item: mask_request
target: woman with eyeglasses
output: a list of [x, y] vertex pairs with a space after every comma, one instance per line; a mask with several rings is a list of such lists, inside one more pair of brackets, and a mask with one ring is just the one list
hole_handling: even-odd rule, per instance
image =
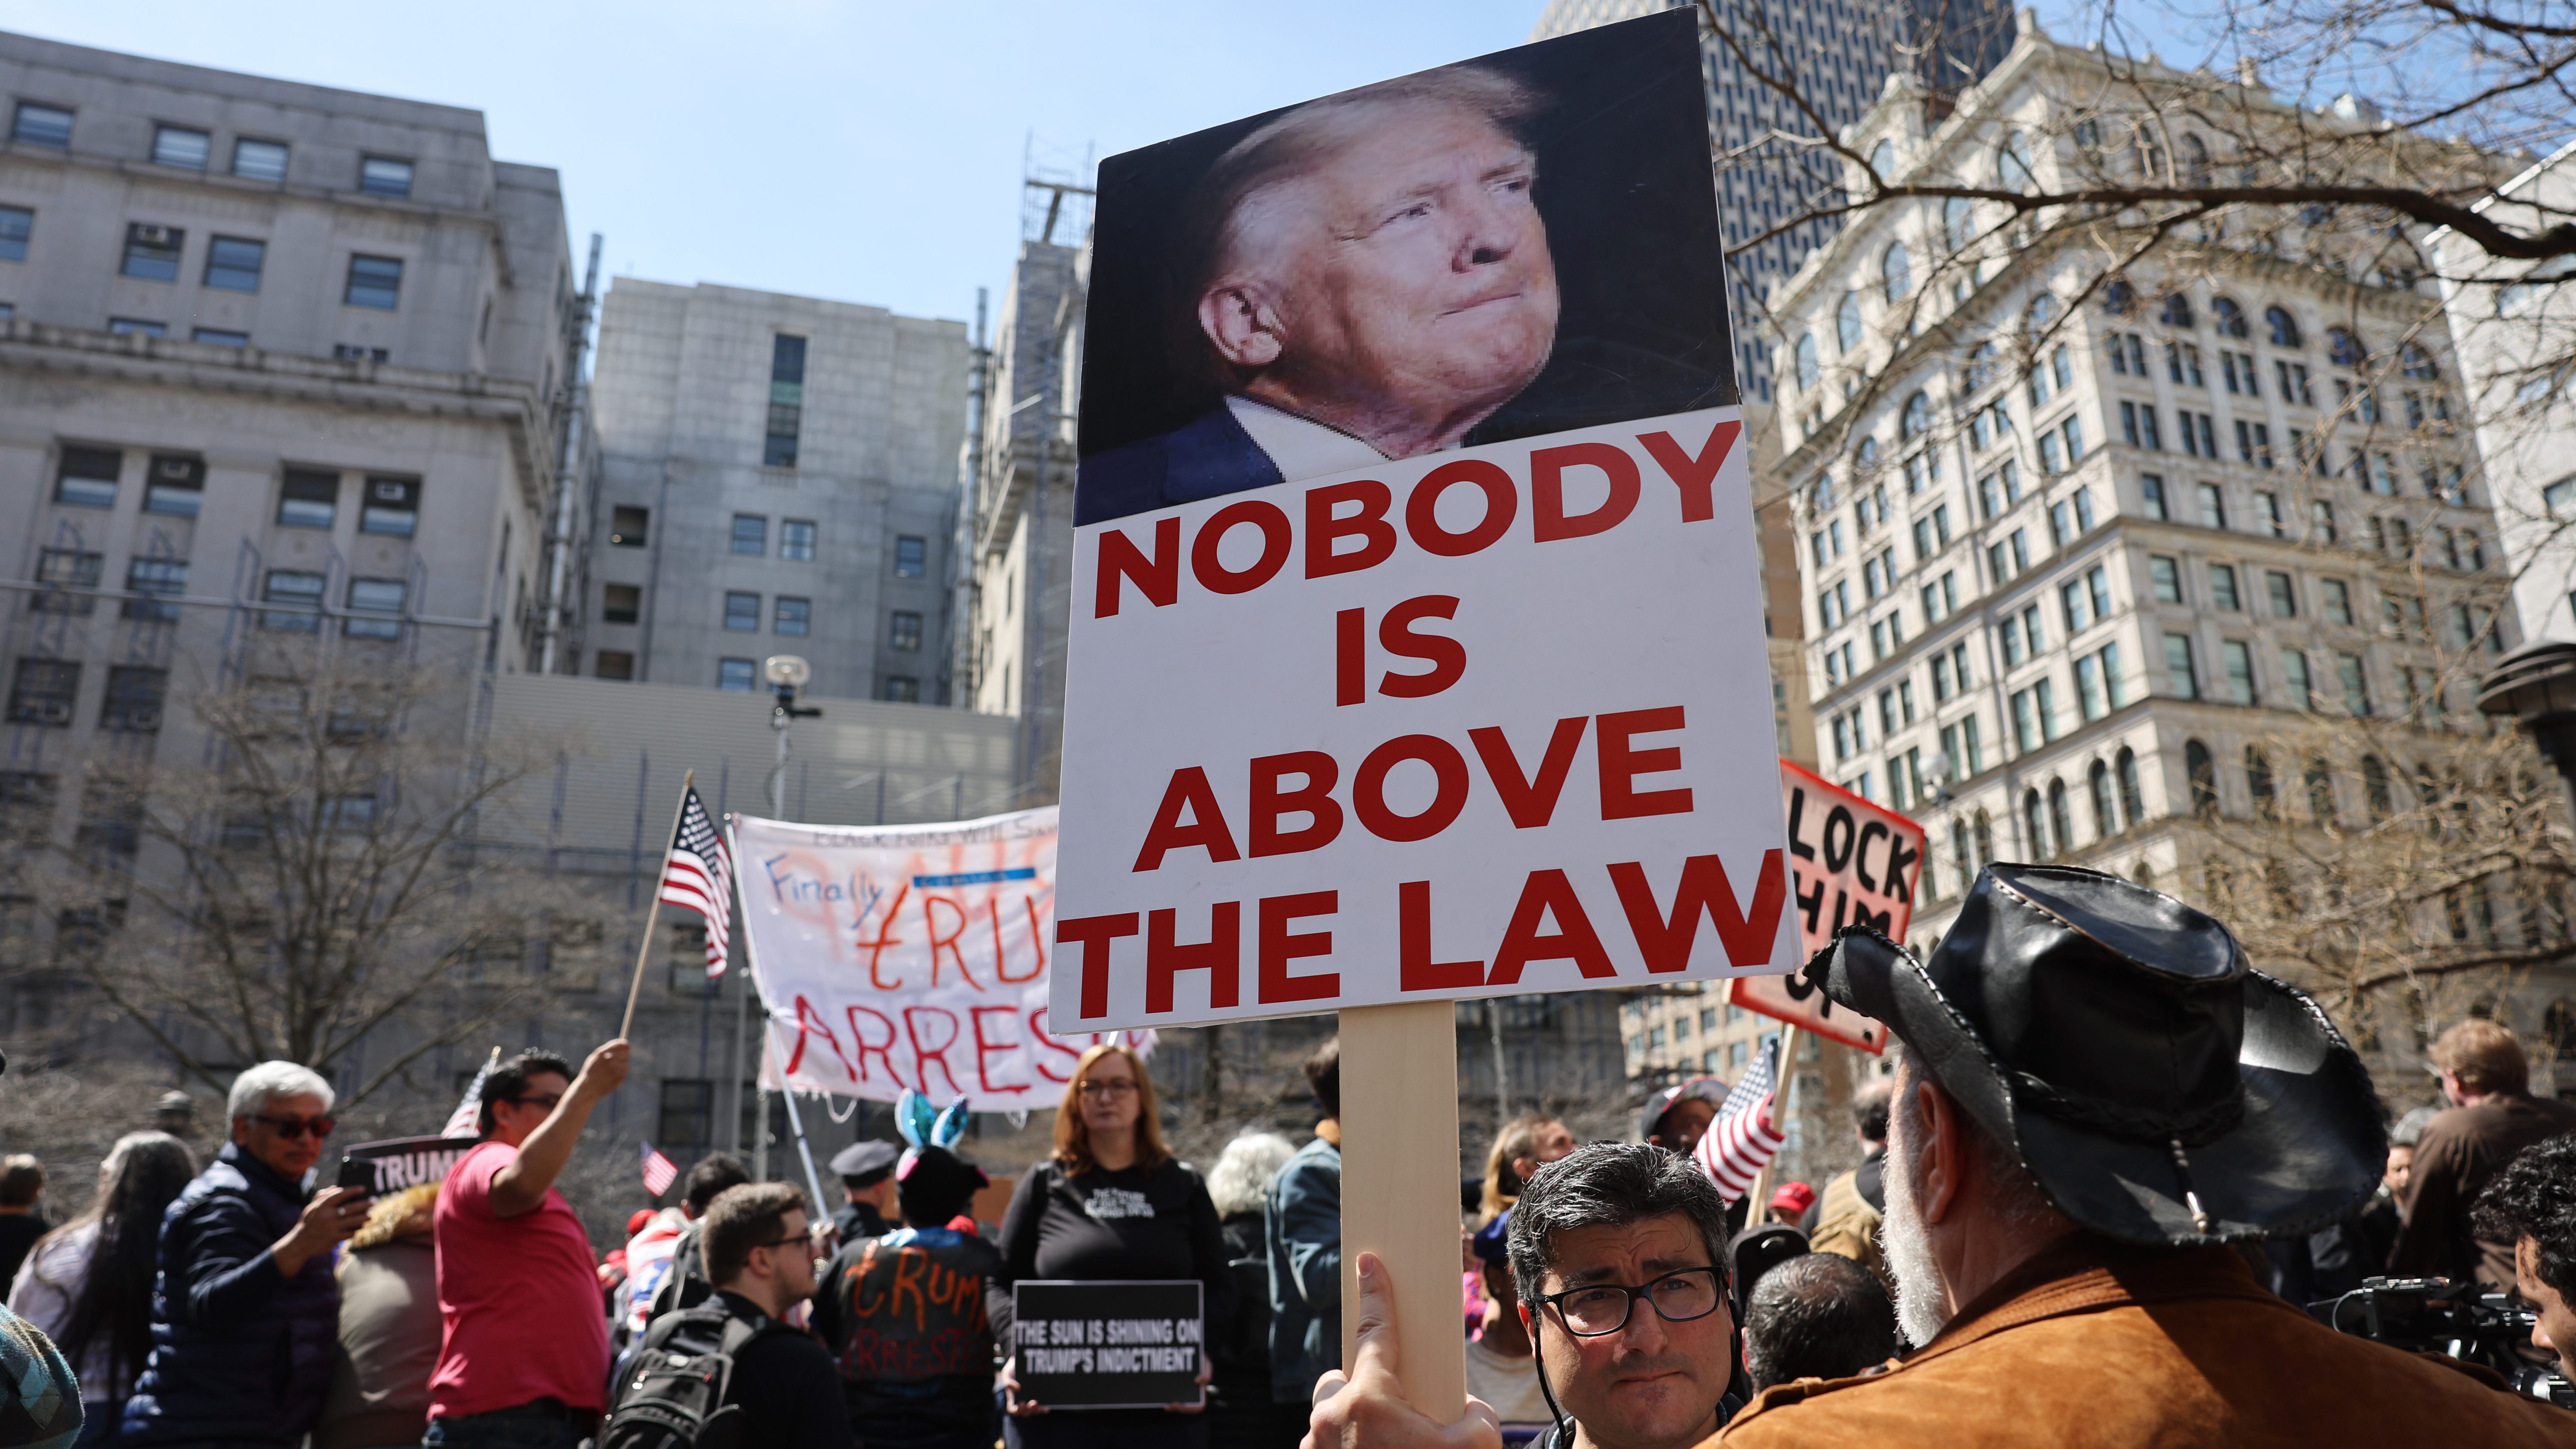
[[78, 1445], [114, 1444], [118, 1439], [122, 1402], [150, 1353], [152, 1297], [163, 1214], [197, 1173], [189, 1148], [166, 1133], [147, 1131], [121, 1136], [100, 1166], [96, 1194], [86, 1211], [37, 1241], [9, 1293], [8, 1307], [52, 1338], [74, 1368], [83, 1401], [84, 1421]]
[[[1055, 1152], [1019, 1180], [1001, 1225], [1003, 1268], [986, 1279], [987, 1312], [997, 1339], [1013, 1356], [1003, 1367], [1007, 1449], [1202, 1449], [1207, 1430], [1197, 1402], [1156, 1409], [1057, 1411], [1021, 1396], [1014, 1369], [1012, 1285], [1020, 1280], [1201, 1280], [1204, 1339], [1222, 1333], [1233, 1312], [1232, 1284], [1218, 1216], [1199, 1173], [1174, 1158], [1160, 1136], [1158, 1102], [1150, 1076], [1130, 1048], [1113, 1044], [1082, 1052], [1062, 1099], [1054, 1127]], [[1202, 1353], [1199, 1383], [1208, 1383], [1212, 1369]]]
[[336, 1349], [339, 1305], [330, 1252], [363, 1224], [369, 1204], [357, 1190], [333, 1187], [305, 1199], [304, 1184], [333, 1129], [333, 1088], [318, 1072], [291, 1062], [269, 1061], [242, 1072], [230, 1090], [231, 1140], [170, 1206], [161, 1233], [150, 1357], [124, 1408], [122, 1444], [295, 1445], [319, 1417]]

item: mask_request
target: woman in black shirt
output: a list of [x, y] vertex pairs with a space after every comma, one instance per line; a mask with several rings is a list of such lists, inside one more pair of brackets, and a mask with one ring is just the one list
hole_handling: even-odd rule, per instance
[[[1199, 1174], [1173, 1158], [1161, 1139], [1154, 1086], [1131, 1049], [1107, 1044], [1083, 1052], [1058, 1110], [1053, 1156], [1021, 1177], [1005, 1214], [999, 1244], [1006, 1262], [986, 1283], [988, 1316], [999, 1342], [1014, 1346], [1012, 1284], [1021, 1280], [1201, 1280], [1205, 1336], [1221, 1332], [1233, 1312], [1231, 1283], [1217, 1214]], [[1054, 1413], [1017, 1395], [1016, 1346], [1004, 1368], [1008, 1449], [1202, 1449], [1207, 1435], [1197, 1404], [1140, 1410], [1088, 1410]], [[1209, 1363], [1202, 1353], [1200, 1383], [1209, 1379]]]

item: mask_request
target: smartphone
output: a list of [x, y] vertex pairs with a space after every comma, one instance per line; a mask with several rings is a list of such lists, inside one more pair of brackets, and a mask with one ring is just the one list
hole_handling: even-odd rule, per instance
[[360, 1159], [344, 1154], [335, 1185], [345, 1188], [356, 1188], [363, 1194], [372, 1196], [375, 1190], [376, 1176], [374, 1162], [369, 1159]]

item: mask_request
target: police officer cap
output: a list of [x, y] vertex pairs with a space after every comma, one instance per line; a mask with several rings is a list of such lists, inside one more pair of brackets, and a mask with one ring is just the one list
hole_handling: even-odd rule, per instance
[[856, 1143], [835, 1155], [829, 1165], [833, 1172], [846, 1179], [879, 1178], [891, 1171], [896, 1163], [901, 1150], [897, 1145], [883, 1141], [867, 1140]]

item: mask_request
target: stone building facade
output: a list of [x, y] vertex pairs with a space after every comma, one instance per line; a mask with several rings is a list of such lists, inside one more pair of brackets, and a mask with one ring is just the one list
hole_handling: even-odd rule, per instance
[[956, 702], [950, 668], [957, 470], [967, 405], [968, 338], [963, 323], [902, 317], [881, 308], [704, 284], [688, 287], [620, 277], [604, 300], [593, 392], [602, 459], [590, 541], [589, 676], [765, 693], [759, 663], [774, 653], [808, 658], [819, 693], [934, 705]]

